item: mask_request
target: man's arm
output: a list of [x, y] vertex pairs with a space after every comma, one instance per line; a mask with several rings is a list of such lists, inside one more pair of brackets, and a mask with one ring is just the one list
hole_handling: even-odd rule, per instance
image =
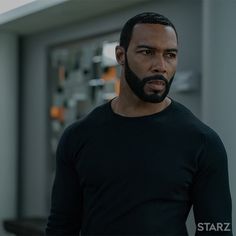
[[228, 176], [227, 155], [223, 144], [218, 136], [214, 131], [209, 136], [205, 137], [205, 141], [198, 160], [198, 172], [195, 178], [192, 192], [193, 208], [196, 226], [196, 235], [222, 235], [232, 236], [232, 212], [231, 197], [230, 193]]
[[50, 215], [48, 219], [46, 230], [46, 235], [78, 235], [81, 227], [82, 215], [82, 191], [80, 187], [78, 174], [77, 174], [73, 164], [72, 158], [73, 154], [73, 145], [71, 145], [72, 140], [68, 134], [68, 131], [65, 131], [60, 141], [57, 149], [56, 166], [56, 174], [55, 178], [52, 192], [51, 205], [51, 210]]

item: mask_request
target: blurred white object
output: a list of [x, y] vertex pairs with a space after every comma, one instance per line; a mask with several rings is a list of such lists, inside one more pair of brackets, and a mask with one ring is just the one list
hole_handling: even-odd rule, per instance
[[198, 91], [200, 88], [200, 74], [194, 71], [188, 70], [190, 71], [184, 71], [176, 72], [175, 77], [172, 84], [171, 89], [172, 92], [191, 92]]
[[114, 66], [118, 64], [116, 60], [115, 51], [115, 49], [118, 44], [118, 42], [114, 42], [110, 43], [104, 42], [102, 52], [102, 57], [101, 62], [102, 60], [102, 65], [103, 67], [107, 67]]

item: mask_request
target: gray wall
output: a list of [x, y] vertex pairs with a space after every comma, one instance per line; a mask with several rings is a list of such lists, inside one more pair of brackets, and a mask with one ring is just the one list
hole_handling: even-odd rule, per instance
[[235, 58], [236, 52], [236, 29], [235, 25], [236, 19], [236, 1], [232, 0], [209, 0], [204, 2], [204, 11], [203, 18], [205, 23], [203, 30], [203, 40], [204, 44], [203, 51], [203, 94], [202, 98], [203, 110], [203, 120], [217, 131], [225, 144], [228, 155], [228, 164], [229, 168], [231, 192], [233, 203], [233, 221], [234, 233], [236, 226], [236, 213], [235, 209], [236, 205], [236, 174], [235, 170], [236, 162], [235, 155], [236, 157], [236, 124], [236, 102], [235, 98], [236, 78], [236, 62]]
[[[26, 37], [23, 40], [23, 58], [23, 87], [22, 94], [23, 98], [22, 117], [22, 151], [21, 156], [23, 164], [22, 177], [22, 216], [40, 215], [45, 216], [48, 212], [49, 185], [50, 173], [50, 168], [48, 165], [48, 141], [47, 132], [48, 106], [47, 102], [48, 98], [47, 89], [47, 57], [46, 50], [48, 46], [53, 44], [76, 39], [91, 35], [97, 34], [106, 33], [115, 29], [120, 29], [123, 24], [130, 16], [143, 11], [156, 11], [164, 14], [174, 21], [179, 33], [180, 47], [180, 51], [179, 70], [186, 70], [193, 69], [201, 73], [201, 49], [202, 45], [201, 41], [202, 27], [202, 10], [201, 1], [189, 0], [161, 0], [149, 2], [143, 5], [138, 5], [133, 8], [100, 17], [96, 19], [72, 26], [52, 31]], [[192, 109], [197, 116], [201, 117], [201, 97], [199, 92], [192, 94], [173, 94], [182, 102]]]
[[17, 161], [18, 153], [18, 83], [18, 68], [17, 64], [18, 56], [18, 39], [16, 35], [8, 33], [0, 32], [0, 84], [1, 82], [0, 91], [0, 155], [0, 235], [4, 235], [2, 227], [2, 220], [10, 218], [16, 217], [17, 193], [17, 169], [18, 159]]

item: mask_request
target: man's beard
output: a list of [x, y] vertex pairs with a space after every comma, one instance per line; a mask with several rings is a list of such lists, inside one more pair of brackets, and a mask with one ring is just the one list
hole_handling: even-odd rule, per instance
[[[128, 84], [131, 89], [135, 95], [143, 101], [145, 102], [154, 103], [159, 103], [163, 101], [166, 97], [169, 92], [171, 84], [174, 78], [174, 76], [168, 81], [165, 77], [161, 75], [157, 75], [146, 77], [145, 77], [141, 79], [131, 70], [128, 64], [127, 57], [126, 55], [125, 66], [125, 77]], [[145, 85], [151, 81], [159, 81], [164, 82], [164, 92], [160, 91], [153, 91], [152, 94], [147, 94], [145, 91]]]

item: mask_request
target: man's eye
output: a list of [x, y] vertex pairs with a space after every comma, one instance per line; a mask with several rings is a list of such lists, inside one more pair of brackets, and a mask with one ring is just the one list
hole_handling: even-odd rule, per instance
[[152, 50], [148, 49], [140, 51], [145, 55], [153, 55], [154, 54]]
[[166, 55], [167, 57], [172, 59], [176, 58], [176, 54], [174, 53], [167, 53]]

